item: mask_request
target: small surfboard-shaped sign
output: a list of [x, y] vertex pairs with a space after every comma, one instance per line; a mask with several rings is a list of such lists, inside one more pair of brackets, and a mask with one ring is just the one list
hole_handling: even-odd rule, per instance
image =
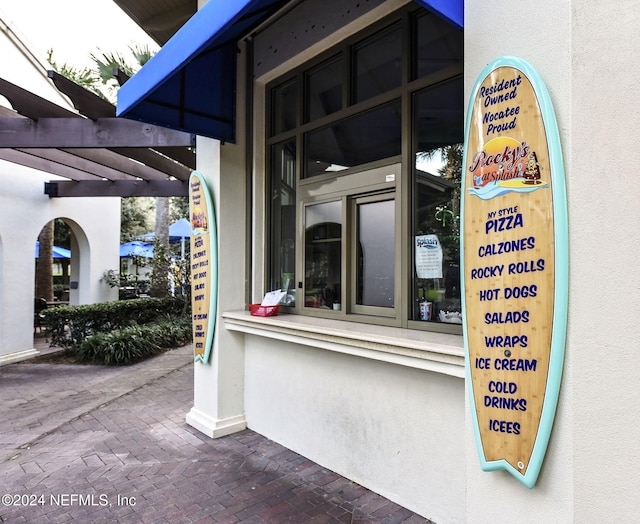
[[466, 125], [462, 186], [462, 257], [464, 333], [468, 387], [476, 440], [482, 469], [486, 471], [505, 469], [531, 489], [535, 484], [545, 455], [555, 415], [563, 367], [566, 332], [568, 286], [568, 233], [564, 171], [558, 128], [550, 98], [543, 82], [532, 66], [520, 58], [502, 57], [489, 64], [480, 75], [472, 91]]
[[211, 195], [201, 173], [193, 171], [189, 180], [189, 200], [190, 204], [191, 240], [191, 294], [194, 358], [196, 362], [208, 363], [215, 330], [217, 310], [217, 265], [218, 260], [217, 247], [217, 228]]

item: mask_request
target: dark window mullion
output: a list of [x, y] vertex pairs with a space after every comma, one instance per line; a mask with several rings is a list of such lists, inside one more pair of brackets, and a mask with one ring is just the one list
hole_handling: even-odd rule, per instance
[[344, 59], [343, 66], [344, 66], [343, 71], [343, 110], [347, 109], [351, 104], [353, 87], [352, 86], [353, 81], [352, 78], [352, 61], [350, 45], [343, 43], [341, 47]]

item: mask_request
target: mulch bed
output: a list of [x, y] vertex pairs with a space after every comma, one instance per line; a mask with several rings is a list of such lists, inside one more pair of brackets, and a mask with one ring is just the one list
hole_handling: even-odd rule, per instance
[[86, 364], [88, 363], [79, 361], [73, 353], [63, 350], [53, 352], [44, 354], [43, 354], [21, 362], [22, 363], [27, 363], [40, 364], [44, 363], [51, 364]]

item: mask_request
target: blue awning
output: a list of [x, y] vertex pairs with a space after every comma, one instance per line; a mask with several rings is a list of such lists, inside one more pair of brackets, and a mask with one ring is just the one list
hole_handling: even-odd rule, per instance
[[[146, 65], [119, 89], [117, 107], [118, 116], [231, 142], [235, 142], [236, 62], [236, 41], [287, 2], [283, 0], [209, 0], [162, 48]], [[458, 26], [463, 27], [463, 0], [415, 0], [420, 4]]]

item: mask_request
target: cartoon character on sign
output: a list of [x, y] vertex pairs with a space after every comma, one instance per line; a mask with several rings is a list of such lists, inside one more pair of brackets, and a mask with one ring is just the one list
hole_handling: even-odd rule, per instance
[[541, 184], [540, 177], [541, 179], [540, 168], [535, 151], [530, 153], [524, 176], [525, 179], [524, 184]]

